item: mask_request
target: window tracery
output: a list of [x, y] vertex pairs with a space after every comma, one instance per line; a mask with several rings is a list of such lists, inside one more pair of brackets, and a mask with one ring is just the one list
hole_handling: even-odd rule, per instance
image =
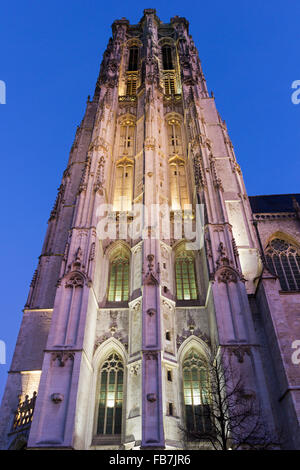
[[123, 362], [119, 355], [115, 352], [112, 352], [102, 365], [100, 370], [99, 379], [99, 400], [97, 422], [97, 435], [112, 435], [121, 434], [122, 420], [123, 394], [124, 370]]
[[183, 387], [185, 412], [186, 426], [188, 431], [194, 431], [203, 432], [211, 430], [210, 411], [209, 382], [208, 369], [204, 361], [193, 347], [186, 355], [183, 362]]
[[265, 251], [265, 256], [267, 265], [270, 271], [276, 273], [279, 279], [280, 284], [283, 291], [291, 291], [300, 290], [300, 252], [294, 245], [282, 239], [274, 238], [268, 245]]

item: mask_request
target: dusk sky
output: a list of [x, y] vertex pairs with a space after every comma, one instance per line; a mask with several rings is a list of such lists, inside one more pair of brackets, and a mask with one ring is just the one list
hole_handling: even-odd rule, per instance
[[17, 1], [1, 3], [1, 51], [0, 78], [6, 85], [6, 104], [0, 104], [1, 153], [2, 179], [1, 183], [2, 225], [0, 245], [2, 270], [2, 310], [0, 328], [0, 339], [6, 343], [6, 364], [0, 364], [0, 398], [3, 392], [31, 280], [40, 254], [48, 220], [66, 164], [77, 126], [83, 117], [87, 96], [93, 94], [102, 57], [111, 33], [111, 25], [114, 20], [125, 16], [132, 24], [139, 22], [145, 8], [156, 8], [158, 17], [166, 23], [175, 15], [186, 17], [190, 24], [190, 32], [198, 49], [209, 91], [213, 90], [218, 110], [227, 124], [238, 162], [241, 166], [249, 195], [296, 193], [300, 192], [299, 182], [300, 168], [300, 104], [292, 104], [292, 83], [300, 78], [299, 55], [300, 45], [299, 32], [300, 0], [262, 0], [164, 1], [150, 3], [86, 0]]

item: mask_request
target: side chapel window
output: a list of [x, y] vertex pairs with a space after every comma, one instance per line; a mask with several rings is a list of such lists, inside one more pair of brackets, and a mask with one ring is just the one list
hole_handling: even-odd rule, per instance
[[117, 353], [113, 352], [109, 356], [101, 366], [99, 378], [100, 382], [99, 387], [99, 402], [97, 426], [97, 434], [104, 435], [110, 435], [121, 434], [122, 418], [123, 392], [124, 370], [123, 362]]
[[209, 381], [208, 370], [204, 361], [195, 349], [191, 349], [184, 358], [183, 365], [183, 385], [186, 427], [188, 431], [194, 431], [203, 432], [211, 430], [209, 388]]
[[268, 245], [265, 251], [265, 254], [267, 265], [270, 271], [276, 273], [279, 279], [282, 291], [293, 291], [300, 290], [300, 251], [297, 247], [286, 241], [275, 237]]

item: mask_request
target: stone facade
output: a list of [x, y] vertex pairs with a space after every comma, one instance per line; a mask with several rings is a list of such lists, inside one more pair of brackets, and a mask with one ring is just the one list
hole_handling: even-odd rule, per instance
[[[265, 251], [272, 240], [286, 241], [299, 251], [300, 241], [299, 196], [269, 197], [267, 207], [264, 197], [248, 198], [241, 173], [227, 129], [216, 108], [214, 97], [209, 96], [200, 61], [185, 18], [175, 17], [167, 24], [162, 23], [153, 9], [147, 9], [137, 26], [123, 18], [112, 23], [112, 36], [105, 51], [93, 99], [88, 99], [85, 115], [77, 131], [55, 204], [50, 216], [43, 249], [31, 286], [2, 403], [0, 431], [2, 448], [19, 448], [26, 444], [28, 448], [119, 449], [159, 448], [176, 449], [186, 446], [181, 430], [186, 420], [183, 387], [183, 363], [191, 349], [205, 360], [216, 347], [228, 353], [261, 406], [267, 428], [276, 434], [283, 430], [282, 448], [299, 449], [300, 387], [300, 366], [292, 361], [293, 342], [300, 339], [300, 286], [294, 278], [295, 289], [283, 289], [276, 273], [267, 262]], [[153, 237], [144, 215], [141, 223], [147, 236], [121, 236], [123, 219], [126, 227], [132, 220], [133, 204], [158, 205], [170, 208], [167, 217], [174, 224], [168, 237], [159, 227], [159, 237]], [[189, 203], [193, 214], [198, 203], [204, 207], [204, 243], [191, 254], [186, 248], [186, 239], [175, 237], [176, 227], [183, 227], [179, 212]], [[103, 420], [100, 411], [104, 367], [123, 377], [122, 386], [115, 382], [114, 409], [106, 402]], [[32, 396], [35, 391], [37, 395], [32, 421], [19, 429], [12, 426], [20, 397]], [[98, 230], [104, 215], [98, 211], [105, 204], [111, 204], [108, 220], [118, 220], [118, 237], [100, 238]], [[117, 408], [117, 392], [122, 405]], [[110, 421], [108, 413], [115, 413]]]

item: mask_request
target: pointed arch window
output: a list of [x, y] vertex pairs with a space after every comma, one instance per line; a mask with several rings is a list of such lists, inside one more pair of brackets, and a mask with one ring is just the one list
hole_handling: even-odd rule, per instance
[[189, 204], [188, 188], [187, 185], [186, 172], [185, 159], [175, 156], [169, 160], [170, 187], [171, 205], [172, 210], [184, 210], [184, 206]]
[[108, 297], [108, 302], [124, 302], [128, 301], [129, 295], [129, 259], [124, 256], [118, 256], [111, 261], [110, 266]]
[[128, 67], [128, 71], [137, 71], [138, 69], [138, 47], [136, 46], [132, 46], [129, 50], [129, 56]]
[[176, 256], [175, 263], [176, 286], [177, 300], [196, 300], [198, 296], [197, 295], [197, 289], [195, 271], [195, 266], [193, 254], [189, 254], [189, 252], [184, 251]]
[[182, 145], [181, 130], [179, 121], [175, 122], [170, 121], [168, 124], [168, 139], [169, 153], [172, 154], [182, 154]]
[[131, 156], [134, 154], [134, 146], [135, 128], [134, 124], [130, 119], [128, 124], [125, 122], [120, 128], [120, 155], [124, 155]]
[[172, 54], [172, 48], [169, 46], [163, 46], [162, 49], [163, 68], [165, 70], [170, 70], [174, 69], [173, 65]]
[[187, 430], [190, 431], [207, 432], [211, 430], [209, 378], [208, 369], [205, 362], [195, 349], [191, 349], [184, 358], [183, 365], [183, 384], [184, 402], [186, 426]]
[[133, 175], [134, 165], [133, 160], [126, 157], [124, 157], [117, 162], [116, 168], [115, 187], [114, 194], [113, 207], [114, 211], [129, 211], [132, 209], [133, 187]]
[[137, 83], [137, 76], [136, 74], [132, 74], [130, 73], [127, 78], [126, 89], [126, 95], [130, 96], [134, 96], [136, 95]]
[[176, 93], [175, 86], [175, 76], [171, 74], [168, 74], [164, 76], [164, 82], [165, 94], [168, 95], [173, 95]]
[[270, 271], [275, 273], [278, 276], [282, 291], [300, 291], [300, 251], [297, 247], [282, 239], [274, 238], [268, 245], [265, 251], [265, 256], [267, 265]]
[[121, 434], [122, 420], [123, 394], [124, 372], [124, 366], [121, 358], [117, 353], [112, 352], [102, 365], [99, 376], [99, 403], [97, 421], [97, 434], [104, 435], [115, 435]]

